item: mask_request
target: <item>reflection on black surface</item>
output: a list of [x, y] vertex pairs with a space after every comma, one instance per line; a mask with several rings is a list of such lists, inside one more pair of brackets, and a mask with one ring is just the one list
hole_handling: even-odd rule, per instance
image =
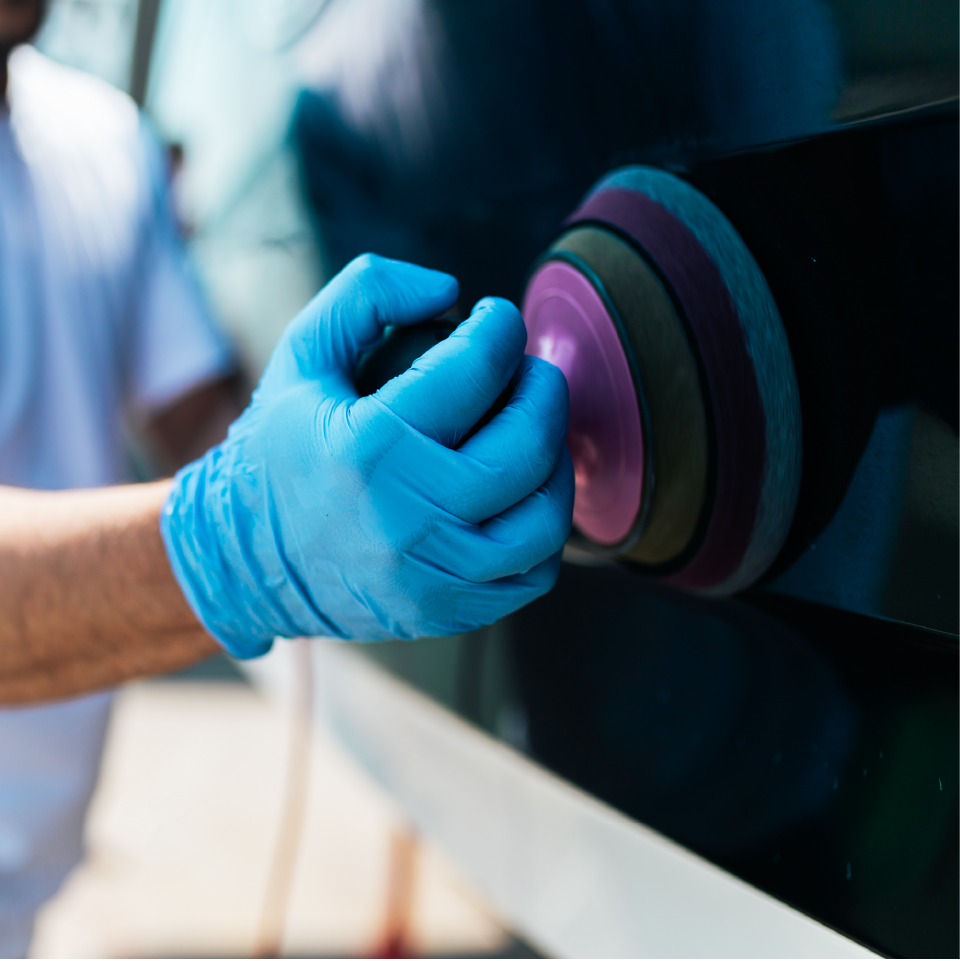
[[555, 596], [514, 616], [507, 625], [516, 657], [522, 701], [528, 712], [531, 750], [559, 772], [638, 819], [715, 858], [758, 846], [825, 809], [851, 749], [857, 725], [856, 713], [834, 670], [800, 635], [745, 606], [679, 601], [671, 594], [631, 589], [607, 571], [570, 569]]
[[349, 17], [322, 16], [303, 60], [305, 83], [293, 125], [307, 189], [334, 266], [370, 248], [448, 270], [460, 277], [465, 306], [490, 293], [518, 298], [524, 275], [589, 184], [613, 167], [631, 161], [683, 169], [717, 154], [822, 134], [832, 128], [837, 117], [867, 117], [957, 98], [957, 6], [946, 0], [673, 0], [667, 3], [644, 0], [367, 0], [366, 17], [378, 19], [380, 29], [359, 29]]
[[[367, 249], [453, 272], [461, 281], [462, 309], [488, 293], [520, 299], [526, 273], [592, 181], [616, 165], [644, 161], [679, 171], [714, 201], [741, 233], [771, 285], [794, 355], [804, 422], [804, 475], [795, 524], [772, 577], [794, 571], [826, 537], [860, 467], [865, 487], [903, 495], [862, 499], [842, 551], [814, 564], [825, 590], [795, 594], [956, 633], [958, 541], [956, 508], [958, 299], [956, 44], [957, 4], [948, 0], [735, 0], [491, 0], [369, 0], [397, 29], [336, 33], [348, 19], [321, 18], [316, 29], [332, 31], [297, 105], [293, 134], [321, 238], [334, 266]], [[566, 567], [555, 592], [494, 628], [465, 637], [369, 647], [367, 653], [448, 706], [535, 757], [561, 775], [787, 901], [885, 952], [919, 956], [958, 955], [957, 646], [929, 646], [926, 632], [769, 594], [737, 602], [705, 602], [651, 588], [625, 569]], [[900, 417], [904, 454], [864, 459], [864, 450]], [[884, 571], [863, 544], [893, 544]], [[874, 117], [864, 128], [837, 131], [835, 121]], [[869, 580], [869, 604], [843, 602]], [[806, 136], [776, 149], [745, 149]], [[895, 111], [922, 105], [927, 111], [900, 117]]]
[[[930, 470], [946, 475], [956, 462], [958, 371], [957, 103], [941, 111], [846, 131], [832, 131], [823, 116], [837, 69], [834, 54], [861, 71], [901, 70], [944, 55], [929, 24], [956, 15], [932, 2], [903, 11], [897, 0], [873, 18], [862, 3], [845, 0], [827, 17], [820, 2], [643, 4], [610, 0], [597, 4], [497, 0], [491, 4], [412, 3], [419, 25], [398, 48], [357, 45], [354, 71], [331, 74], [302, 94], [295, 118], [295, 140], [322, 239], [335, 264], [368, 249], [456, 273], [461, 283], [462, 310], [487, 293], [521, 299], [525, 275], [594, 178], [623, 162], [639, 160], [677, 168], [715, 202], [742, 235], [770, 284], [790, 342], [801, 398], [804, 439], [802, 483], [795, 521], [770, 580], [808, 552], [838, 512], [882, 411], [913, 404], [939, 418], [954, 437], [939, 446]], [[844, 607], [957, 633], [957, 512], [917, 512], [891, 497], [870, 511], [869, 523], [901, 544], [887, 571], [864, 553], [841, 566], [840, 578], [881, 583], [883, 596]], [[718, 157], [725, 148], [820, 132], [816, 137], [781, 147]], [[837, 584], [836, 597], [857, 594], [854, 585]], [[829, 38], [830, 24], [840, 24], [840, 49]], [[833, 603], [821, 592], [810, 599]]]
[[[957, 121], [933, 119], [828, 135], [776, 150], [706, 161], [690, 169], [690, 180], [715, 201], [741, 234], [764, 273], [781, 313], [796, 368], [803, 417], [803, 472], [796, 516], [788, 541], [775, 566], [774, 575], [788, 568], [830, 523], [842, 501], [872, 433], [880, 410], [912, 402], [938, 415], [954, 434], [953, 452], [944, 461], [956, 461], [958, 374], [958, 236]], [[869, 522], [894, 529], [899, 522], [900, 503], [891, 498]], [[954, 603], [945, 623], [909, 618], [917, 623], [957, 632], [957, 611]], [[953, 543], [950, 581], [957, 583], [956, 522], [942, 531]], [[879, 603], [872, 613], [887, 613]]]
[[343, 19], [329, 18], [323, 52], [306, 69], [307, 82], [296, 111], [294, 130], [311, 202], [321, 221], [326, 248], [337, 265], [368, 249], [448, 269], [460, 279], [465, 306], [490, 293], [518, 298], [525, 273], [590, 183], [613, 166], [631, 159], [677, 167], [716, 152], [814, 134], [825, 129], [843, 77], [836, 17], [821, 0], [677, 0], [488, 0], [473, 2], [383, 0], [382, 18], [399, 20], [386, 40], [352, 32]]
[[707, 602], [648, 585], [615, 568], [565, 565], [555, 591], [494, 627], [462, 638], [370, 645], [364, 652], [469, 719], [520, 748], [565, 778], [765, 890], [884, 953], [909, 956], [956, 956], [958, 949], [958, 745], [957, 648], [922, 632], [759, 593], [747, 601]]
[[886, 952], [918, 956], [954, 956], [957, 951], [957, 649], [929, 650], [868, 620], [830, 613], [818, 622], [807, 605], [778, 606], [782, 620], [741, 602], [705, 602], [639, 586], [635, 580], [604, 569], [565, 567], [558, 590], [514, 616], [505, 626], [516, 661], [520, 699], [527, 712], [531, 752], [560, 774], [761, 887]]

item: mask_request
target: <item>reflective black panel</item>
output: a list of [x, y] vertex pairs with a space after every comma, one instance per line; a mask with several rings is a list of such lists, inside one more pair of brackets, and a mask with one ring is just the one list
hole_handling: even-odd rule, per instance
[[414, 0], [400, 5], [381, 0], [383, 29], [375, 38], [343, 17], [323, 16], [313, 30], [324, 36], [327, 58], [303, 66], [307, 82], [293, 120], [308, 192], [334, 265], [368, 249], [448, 269], [460, 278], [465, 306], [489, 293], [519, 298], [525, 273], [588, 186], [608, 169], [629, 162], [646, 162], [681, 171], [718, 154], [823, 134], [859, 122], [957, 102], [957, 5], [949, 0], [833, 0], [458, 0]]
[[[642, 161], [674, 170], [709, 195], [740, 232], [768, 279], [791, 343], [801, 396], [804, 456], [800, 501], [789, 542], [763, 584], [737, 601], [705, 601], [656, 588], [625, 567], [566, 565], [554, 593], [491, 629], [464, 637], [366, 647], [367, 652], [424, 691], [594, 794], [770, 892], [886, 954], [957, 957], [958, 945], [958, 474], [958, 163], [956, 2], [896, 0], [685, 0], [675, 3], [628, 0], [427, 0], [403, 6], [407, 19], [379, 45], [343, 35], [343, 70], [319, 64], [296, 109], [294, 137], [321, 239], [335, 264], [368, 249], [450, 271], [460, 278], [464, 312], [483, 294], [521, 298], [527, 272], [591, 182], [617, 165]], [[322, 16], [314, 29], [340, 29]]]
[[[767, 579], [768, 589], [852, 611], [891, 618], [957, 635], [960, 622], [957, 417], [958, 401], [958, 124], [953, 116], [926, 115], [829, 134], [781, 147], [699, 161], [686, 175], [714, 200], [742, 234], [764, 272], [778, 304], [790, 342], [800, 388], [804, 444], [800, 501], [789, 541]], [[538, 242], [545, 246], [563, 214], [537, 194], [492, 220], [493, 233], [479, 240], [448, 210], [440, 220], [450, 231], [441, 252], [431, 252], [418, 241], [417, 221], [388, 205], [401, 199], [389, 192], [382, 212], [411, 231], [401, 245], [385, 251], [458, 272], [468, 290], [504, 292], [519, 300], [522, 281]], [[360, 206], [351, 227], [375, 246], [382, 235]]]
[[956, 645], [926, 632], [760, 593], [728, 602], [703, 601], [645, 584], [616, 569], [565, 565], [556, 591], [495, 627], [459, 638], [368, 646], [368, 654], [426, 692], [586, 790], [775, 895], [887, 955], [950, 957], [958, 953], [958, 662]]

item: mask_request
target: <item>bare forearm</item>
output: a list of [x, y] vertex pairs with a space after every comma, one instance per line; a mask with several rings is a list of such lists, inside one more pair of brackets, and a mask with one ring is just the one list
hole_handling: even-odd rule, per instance
[[40, 492], [0, 487], [0, 703], [8, 704], [50, 699], [107, 687], [126, 679], [180, 668], [220, 649], [191, 612], [172, 574], [159, 531], [158, 516], [170, 484], [166, 480], [150, 484], [81, 491]]

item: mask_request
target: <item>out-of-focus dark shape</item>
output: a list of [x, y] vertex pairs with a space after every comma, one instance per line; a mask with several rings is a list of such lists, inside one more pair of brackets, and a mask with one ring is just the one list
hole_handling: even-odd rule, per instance
[[877, 950], [895, 955], [948, 956], [955, 952], [957, 903], [957, 648], [908, 628], [773, 595], [755, 595], [750, 602], [709, 602], [651, 586], [611, 567], [564, 565], [556, 591], [493, 627], [467, 636], [364, 647], [366, 654], [462, 716], [614, 807], [681, 842], [750, 882]]
[[457, 322], [450, 320], [434, 320], [406, 327], [388, 327], [380, 344], [361, 355], [354, 378], [356, 388], [360, 396], [365, 396], [373, 393], [389, 380], [401, 374], [409, 368], [415, 360], [432, 347], [447, 338], [457, 326]]
[[145, 100], [150, 71], [150, 65], [161, 0], [138, 0], [133, 49], [131, 57], [129, 88], [130, 95], [139, 107], [143, 107]]
[[[834, 778], [843, 770], [858, 729], [856, 711], [835, 670], [798, 632], [743, 605], [724, 608], [649, 590], [630, 590], [626, 577], [595, 568], [565, 570], [563, 588], [546, 603], [531, 605], [505, 625], [516, 659], [519, 686], [528, 717], [531, 750], [576, 783], [689, 846], [715, 857], [751, 850], [818, 816], [829, 805]], [[563, 634], [591, 639], [587, 645], [563, 644], [563, 656], [553, 657], [550, 649]]]
[[[955, 5], [938, 1], [913, 6], [889, 0], [879, 14], [871, 4], [840, 0], [833, 4], [810, 0], [654, 3], [635, 0], [447, 2], [362, 0], [331, 4], [300, 51], [306, 83], [293, 121], [309, 189], [331, 255], [339, 266], [370, 244], [383, 252], [440, 266], [460, 276], [466, 301], [491, 291], [515, 297], [529, 263], [588, 184], [612, 166], [631, 160], [682, 168], [705, 156], [822, 133], [840, 120], [875, 115], [956, 96], [957, 52], [939, 38], [957, 35]], [[899, 79], [921, 77], [906, 95]]]

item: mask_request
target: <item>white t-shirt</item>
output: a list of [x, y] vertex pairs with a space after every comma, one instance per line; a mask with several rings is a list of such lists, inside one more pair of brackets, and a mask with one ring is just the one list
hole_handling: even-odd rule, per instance
[[171, 213], [164, 156], [129, 98], [97, 79], [56, 64], [26, 45], [13, 52], [9, 65], [9, 112], [0, 116], [0, 483], [41, 488], [97, 486], [128, 479], [124, 427], [129, 412], [160, 409], [197, 384], [225, 372], [232, 364], [229, 348], [210, 320], [184, 258]]
[[[0, 483], [48, 489], [103, 485], [127, 479], [125, 420], [130, 412], [159, 410], [186, 391], [227, 371], [233, 364], [228, 346], [210, 321], [179, 244], [170, 207], [162, 152], [129, 98], [100, 81], [54, 63], [29, 47], [20, 47], [9, 60], [8, 110], [0, 105]], [[36, 907], [52, 894], [81, 855], [84, 813], [95, 781], [110, 704], [109, 693], [36, 708], [0, 710], [0, 957], [18, 957], [27, 951]]]

